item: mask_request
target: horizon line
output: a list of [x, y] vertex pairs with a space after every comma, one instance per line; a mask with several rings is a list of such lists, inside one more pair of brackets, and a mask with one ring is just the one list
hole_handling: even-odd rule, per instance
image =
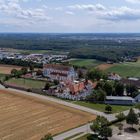
[[0, 32], [0, 34], [140, 34], [140, 32]]

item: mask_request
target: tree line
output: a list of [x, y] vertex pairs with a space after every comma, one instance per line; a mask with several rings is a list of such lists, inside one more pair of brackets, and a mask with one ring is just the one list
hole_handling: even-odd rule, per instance
[[105, 61], [110, 60], [114, 62], [123, 61], [123, 57], [128, 57], [128, 56], [132, 57], [140, 55], [140, 42], [139, 40], [129, 39], [125, 39], [121, 41], [121, 43], [114, 38], [115, 39], [108, 39], [100, 38], [100, 36], [98, 36], [98, 38], [93, 40], [92, 38], [96, 37], [94, 35], [82, 36], [82, 38], [83, 39], [79, 39], [82, 35], [60, 35], [40, 34], [7, 34], [5, 35], [1, 34], [0, 37], [0, 47], [3, 48], [10, 48], [28, 50], [48, 50], [70, 52], [69, 56], [71, 57], [78, 58], [86, 58], [97, 59], [103, 61]]

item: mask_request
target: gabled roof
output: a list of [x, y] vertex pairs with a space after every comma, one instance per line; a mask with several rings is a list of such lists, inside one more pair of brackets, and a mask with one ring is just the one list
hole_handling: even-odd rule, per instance
[[70, 66], [66, 66], [58, 64], [44, 64], [43, 68], [48, 69], [46, 68], [51, 69], [60, 70], [64, 71], [68, 71], [72, 68]]

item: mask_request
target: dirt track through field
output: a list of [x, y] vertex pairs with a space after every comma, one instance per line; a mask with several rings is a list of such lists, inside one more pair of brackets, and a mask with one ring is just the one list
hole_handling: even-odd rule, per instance
[[97, 117], [93, 115], [85, 112], [84, 112], [68, 107], [52, 102], [38, 99], [37, 98], [20, 95], [20, 93], [15, 93], [14, 91], [0, 90], [0, 139], [5, 140], [38, 140], [42, 137], [49, 132], [53, 134], [53, 135], [65, 131], [83, 124], [95, 119]]

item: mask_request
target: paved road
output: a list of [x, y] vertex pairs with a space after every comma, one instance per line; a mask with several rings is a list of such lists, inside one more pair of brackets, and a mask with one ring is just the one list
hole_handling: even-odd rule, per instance
[[[108, 114], [108, 115], [102, 112], [97, 111], [89, 108], [73, 104], [74, 103], [71, 103], [58, 99], [50, 97], [37, 94], [29, 92], [19, 90], [13, 89], [10, 88], [6, 89], [2, 86], [0, 84], [0, 88], [3, 89], [13, 91], [19, 92], [19, 93], [30, 96], [35, 97], [42, 99], [51, 101], [57, 103], [70, 107], [80, 110], [91, 113], [95, 115], [100, 115], [105, 117], [110, 121], [112, 121], [116, 119], [115, 116], [117, 114]], [[66, 138], [81, 132], [88, 133], [90, 132], [90, 124], [87, 124], [82, 126], [71, 130], [58, 135], [54, 137], [54, 140], [62, 140]], [[128, 114], [128, 111], [123, 112], [126, 114]]]
[[90, 124], [86, 125], [85, 125], [71, 130], [61, 134], [54, 137], [53, 136], [54, 140], [62, 140], [69, 137], [82, 132], [85, 133], [90, 133], [90, 129], [89, 128]]

